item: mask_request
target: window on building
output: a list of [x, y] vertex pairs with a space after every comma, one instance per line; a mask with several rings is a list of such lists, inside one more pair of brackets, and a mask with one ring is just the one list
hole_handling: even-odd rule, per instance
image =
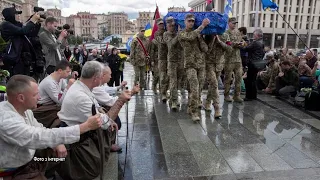
[[310, 18], [310, 16], [307, 16], [307, 22], [309, 22]]
[[287, 0], [285, 0], [284, 4], [287, 5], [288, 4]]
[[284, 12], [287, 12], [287, 7], [285, 6], [284, 8]]
[[285, 23], [282, 23], [282, 28], [285, 28]]
[[[266, 19], [266, 14], [264, 14], [263, 17], [263, 21], [267, 20]], [[264, 27], [264, 26], [263, 25], [263, 27]]]
[[298, 16], [295, 16], [295, 21], [298, 21]]
[[316, 29], [320, 29], [320, 24], [318, 24], [318, 28]]
[[299, 13], [299, 7], [296, 7], [296, 13]]
[[294, 23], [294, 29], [297, 29], [297, 23]]
[[308, 14], [310, 14], [311, 10], [310, 6], [308, 9]]
[[270, 20], [273, 21], [274, 19], [274, 15], [272, 13], [270, 16]]
[[296, 0], [297, 2], [298, 7], [300, 3], [300, 0]]
[[312, 0], [309, 0], [309, 6], [313, 5], [312, 4]]
[[263, 27], [265, 27], [265, 22], [263, 22]]

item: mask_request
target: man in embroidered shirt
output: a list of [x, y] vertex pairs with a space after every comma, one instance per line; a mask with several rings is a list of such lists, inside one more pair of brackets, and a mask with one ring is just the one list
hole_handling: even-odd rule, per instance
[[[107, 113], [103, 115], [104, 121], [102, 128], [105, 140], [105, 141], [98, 143], [101, 134], [101, 129], [93, 132], [89, 135], [82, 137], [83, 140], [79, 143], [70, 145], [69, 155], [64, 162], [61, 163], [60, 167], [57, 171], [63, 179], [93, 179], [102, 173], [101, 170], [102, 164], [101, 160], [104, 161], [103, 157], [105, 153], [107, 160], [110, 153], [111, 143], [115, 139], [117, 126], [114, 122], [122, 106], [131, 98], [130, 91], [126, 91], [121, 94], [117, 100]], [[75, 82], [69, 89], [62, 103], [61, 110], [58, 114], [60, 120], [68, 126], [76, 125], [82, 123], [84, 119], [86, 119], [94, 113], [93, 111], [99, 112], [95, 107], [100, 107], [92, 91], [93, 88], [100, 86], [104, 68], [103, 64], [97, 61], [89, 61], [83, 66], [80, 80]], [[102, 151], [101, 147], [105, 148]]]
[[31, 110], [37, 107], [37, 102], [39, 98], [38, 86], [35, 80], [29, 76], [21, 75], [14, 75], [8, 82], [7, 86], [8, 100], [0, 103], [0, 150], [1, 154], [0, 159], [0, 177], [2, 177], [14, 180], [29, 179], [45, 179], [43, 172], [45, 166], [44, 162], [38, 162], [33, 160], [37, 149], [54, 148], [58, 151], [58, 157], [66, 157], [67, 153], [65, 148], [62, 144], [69, 144], [79, 141], [80, 135], [89, 131], [94, 130], [100, 127], [102, 123], [99, 115], [87, 118], [87, 121], [77, 125], [64, 128], [47, 129], [35, 119]]

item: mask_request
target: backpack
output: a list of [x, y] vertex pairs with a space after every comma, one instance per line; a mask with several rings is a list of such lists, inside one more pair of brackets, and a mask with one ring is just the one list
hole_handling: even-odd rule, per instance
[[312, 91], [307, 93], [305, 97], [305, 109], [307, 110], [316, 111], [320, 111], [320, 104], [319, 106], [320, 100], [320, 95], [318, 91], [314, 90]]

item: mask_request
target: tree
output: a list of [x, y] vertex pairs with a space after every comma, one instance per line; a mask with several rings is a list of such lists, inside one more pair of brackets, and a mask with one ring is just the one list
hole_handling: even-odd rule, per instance
[[110, 44], [114, 46], [119, 47], [121, 42], [122, 42], [122, 39], [121, 38], [113, 37], [110, 42]]

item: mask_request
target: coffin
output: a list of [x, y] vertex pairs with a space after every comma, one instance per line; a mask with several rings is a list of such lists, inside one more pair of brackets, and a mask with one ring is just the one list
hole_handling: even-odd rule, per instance
[[182, 29], [186, 28], [185, 27], [185, 23], [184, 22], [186, 14], [187, 14], [191, 13], [195, 15], [195, 28], [197, 28], [202, 24], [202, 20], [206, 18], [208, 18], [210, 20], [210, 24], [200, 33], [205, 35], [214, 34], [218, 34], [220, 35], [224, 33], [227, 27], [228, 17], [227, 15], [224, 15], [217, 12], [169, 12], [164, 18], [164, 23], [167, 17], [172, 16], [175, 20], [175, 22], [179, 24]]

